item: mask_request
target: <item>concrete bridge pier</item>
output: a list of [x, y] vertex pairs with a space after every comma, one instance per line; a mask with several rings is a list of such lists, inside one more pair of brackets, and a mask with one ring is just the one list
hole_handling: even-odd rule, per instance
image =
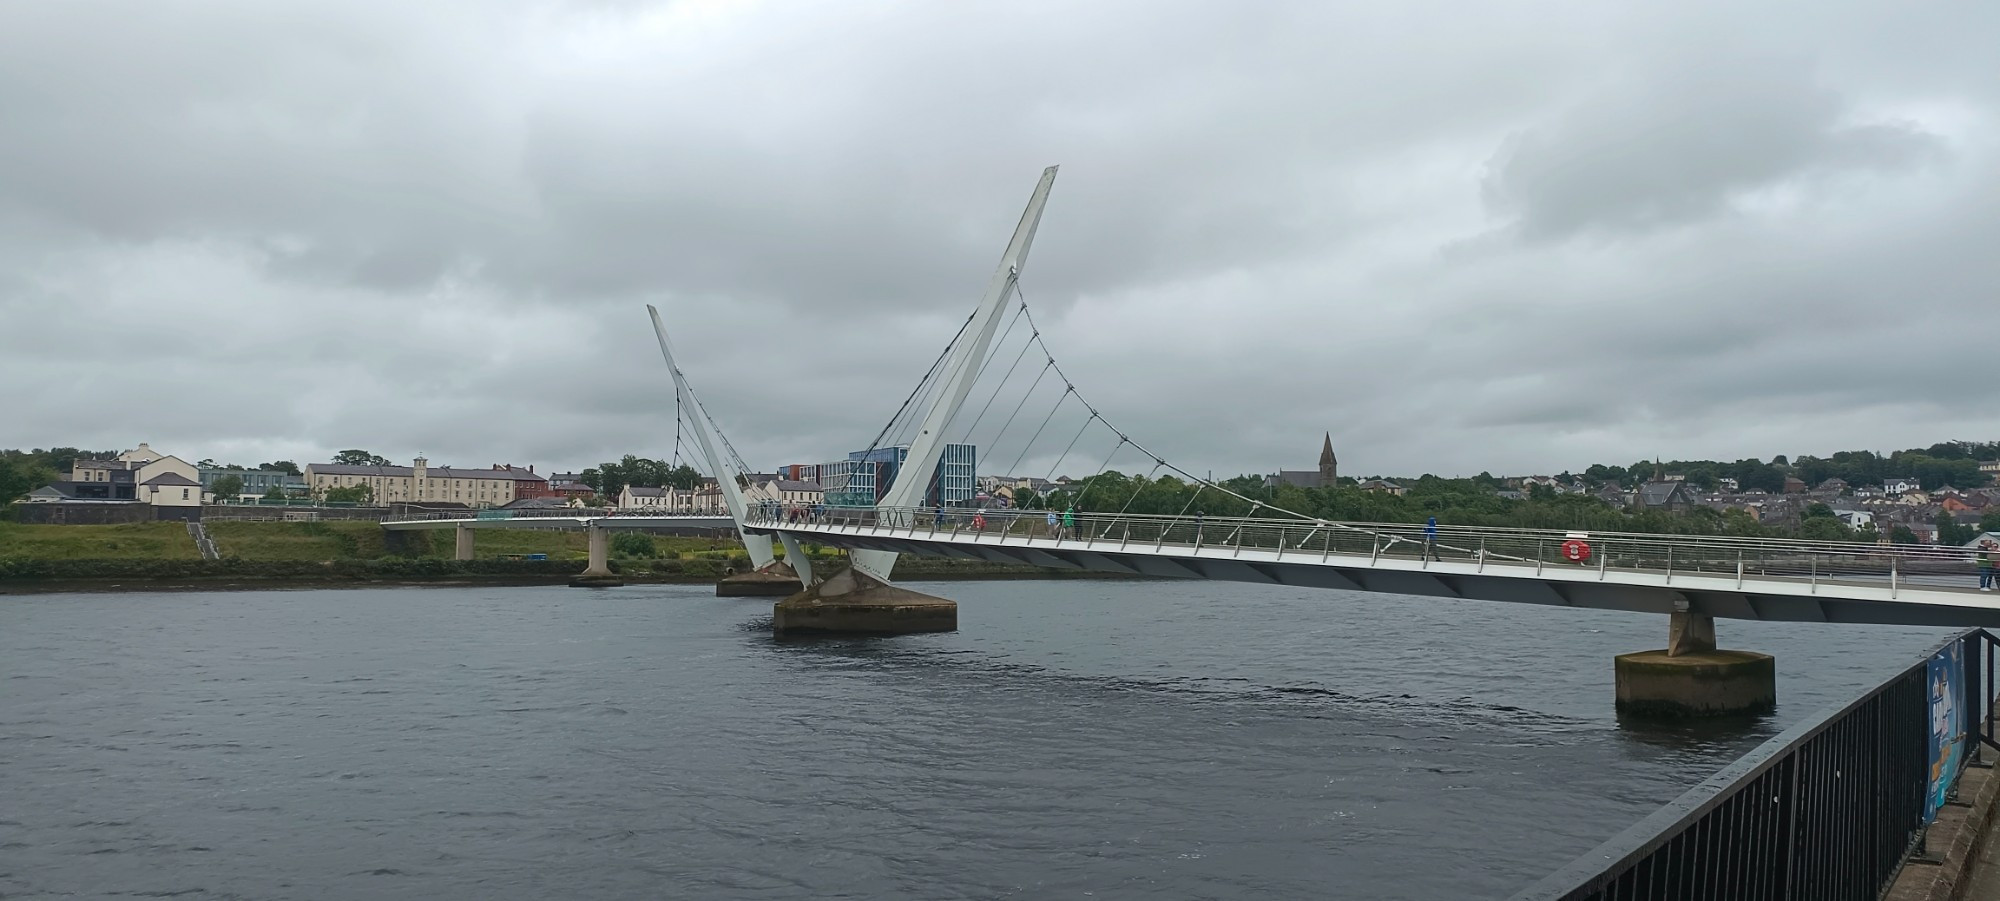
[[956, 631], [956, 602], [904, 589], [876, 578], [849, 566], [774, 605], [773, 626], [774, 635], [847, 634], [882, 635]]
[[474, 553], [474, 538], [473, 531], [468, 525], [460, 524], [455, 527], [455, 559], [459, 561], [468, 561], [473, 559]]
[[624, 584], [608, 567], [608, 531], [593, 522], [586, 527], [588, 555], [587, 568], [569, 582], [571, 587], [616, 587]]
[[1745, 651], [1717, 650], [1713, 617], [1693, 610], [1684, 599], [1676, 601], [1669, 623], [1669, 639], [1667, 648], [1626, 654], [1615, 657], [1616, 707], [1619, 714], [1650, 718], [1687, 718], [1769, 713], [1775, 706], [1775, 663], [1770, 655]]
[[729, 576], [720, 580], [717, 585], [717, 597], [788, 597], [799, 592], [802, 586], [811, 586], [813, 578], [810, 562], [796, 538], [788, 534], [780, 537], [785, 548], [786, 560], [775, 561], [747, 572]]

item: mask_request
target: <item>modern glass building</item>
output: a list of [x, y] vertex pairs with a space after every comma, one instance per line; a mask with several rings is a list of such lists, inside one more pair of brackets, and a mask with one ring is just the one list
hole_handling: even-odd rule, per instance
[[307, 493], [307, 484], [302, 476], [278, 471], [201, 467], [198, 470], [201, 487], [205, 490], [210, 489], [215, 481], [226, 476], [235, 476], [242, 481], [241, 495], [251, 497], [262, 496], [275, 487], [287, 495], [300, 496]]
[[[826, 503], [833, 506], [870, 506], [877, 503], [895, 481], [907, 460], [909, 448], [906, 444], [849, 453], [848, 459], [818, 466], [819, 481], [826, 492]], [[964, 506], [971, 503], [977, 491], [976, 468], [976, 447], [968, 444], [948, 444], [943, 447], [937, 468], [925, 494], [924, 505]]]

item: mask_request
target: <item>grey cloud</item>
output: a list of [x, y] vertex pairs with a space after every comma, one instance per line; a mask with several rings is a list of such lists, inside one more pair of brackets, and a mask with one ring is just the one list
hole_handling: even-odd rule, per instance
[[[749, 3], [255, 4], [232, 8], [42, 4], [11, 12], [0, 50], [0, 376], [41, 387], [0, 398], [1, 444], [172, 445], [195, 455], [316, 458], [345, 446], [451, 462], [578, 466], [627, 452], [670, 453], [673, 411], [642, 304], [661, 304], [708, 405], [759, 466], [830, 457], [868, 442], [972, 305], [1041, 166], [1064, 165], [1024, 283], [1050, 342], [1093, 403], [1146, 445], [1197, 471], [1308, 465], [1326, 428], [1354, 472], [1549, 470], [1648, 454], [1737, 456], [1915, 443], [2000, 430], [1978, 393], [1968, 336], [2000, 329], [1991, 249], [2000, 166], [1992, 8], [1926, 20], [1880, 4], [1679, 5], [1646, 12], [1551, 0], [1492, 12], [1458, 5], [893, 4], [876, 10]], [[130, 398], [114, 419], [72, 402], [80, 387]]]
[[1800, 60], [1703, 61], [1694, 66], [1647, 74], [1639, 84], [1619, 85], [1566, 112], [1556, 122], [1516, 135], [1496, 157], [1484, 187], [1489, 204], [1517, 217], [1520, 228], [1530, 236], [1563, 237], [1589, 231], [1627, 232], [1681, 224], [1721, 214], [1742, 194], [1807, 176], [1856, 170], [1898, 170], [1942, 155], [1943, 142], [1908, 123], [1842, 124], [1845, 99], [1813, 82], [1810, 65]]

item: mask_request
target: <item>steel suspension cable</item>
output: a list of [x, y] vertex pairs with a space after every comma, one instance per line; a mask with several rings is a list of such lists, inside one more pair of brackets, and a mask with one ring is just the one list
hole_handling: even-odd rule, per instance
[[1010, 380], [1026, 354], [1034, 345], [1031, 340], [1025, 343], [1020, 353], [1007, 372], [996, 385], [986, 404], [982, 407], [979, 413], [961, 435], [960, 443], [965, 443], [970, 439], [973, 431], [990, 408], [1000, 392]]
[[1050, 360], [1038, 373], [1036, 378], [1001, 428], [995, 435], [995, 445], [997, 445], [1027, 401], [1033, 394], [1039, 383], [1053, 365], [1053, 360]]
[[953, 347], [963, 335], [977, 314], [976, 310], [967, 316], [957, 332], [936, 358], [920, 381], [882, 430], [871, 443], [868, 450], [871, 452], [880, 446], [881, 441], [901, 418], [919, 392], [924, 389], [931, 378], [944, 363]]
[[1069, 386], [1029, 441], [1023, 448], [1021, 453], [1009, 468], [1010, 472], [1016, 469], [1055, 414], [1075, 391], [1074, 386]]
[[[1224, 486], [1187, 471], [1171, 463], [1167, 463], [1166, 468], [1185, 477], [1191, 482], [1211, 488], [1249, 504], [1259, 506], [1303, 520], [1318, 522], [1318, 518], [1263, 502], [1243, 495]], [[1033, 340], [1040, 346], [1051, 362], [1052, 366], [1071, 391], [1077, 393], [1080, 400], [1084, 400], [1080, 392], [1076, 392], [1074, 383], [1063, 370], [1048, 347], [1037, 322], [1033, 318], [1032, 310], [1027, 308], [1025, 290], [1017, 280], [1016, 289], [1021, 295], [1026, 317], [1032, 329]], [[1157, 460], [1165, 459], [1121, 432], [1118, 433], [1136, 448]], [[1107, 421], [1106, 426], [1119, 431]]]
[[1156, 465], [1150, 470], [1146, 476], [1136, 480], [1134, 490], [1127, 501], [1106, 525], [1099, 538], [1105, 537], [1117, 520], [1123, 517], [1154, 475], [1165, 465], [1164, 461], [1156, 459]]
[[1056, 470], [1085, 432], [1092, 424], [1098, 421], [1096, 410], [1091, 410], [1091, 415], [1066, 447], [1064, 452], [1057, 458], [1044, 478], [1046, 480], [1053, 476]]
[[[1085, 481], [1085, 486], [1078, 495], [1076, 502], [1080, 504], [1086, 496], [1095, 479], [1102, 475], [1116, 453], [1128, 443], [1121, 434], [1120, 441], [1115, 444], [1111, 452], [1100, 465], [1099, 470]], [[1086, 421], [1086, 429], [1090, 423]], [[1093, 420], [1095, 417], [1095, 411], [1093, 411]]]

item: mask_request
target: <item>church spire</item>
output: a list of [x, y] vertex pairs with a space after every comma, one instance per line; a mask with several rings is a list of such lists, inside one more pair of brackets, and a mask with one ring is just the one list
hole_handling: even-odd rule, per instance
[[1319, 487], [1334, 487], [1337, 483], [1337, 461], [1331, 442], [1330, 431], [1325, 436], [1319, 463]]

